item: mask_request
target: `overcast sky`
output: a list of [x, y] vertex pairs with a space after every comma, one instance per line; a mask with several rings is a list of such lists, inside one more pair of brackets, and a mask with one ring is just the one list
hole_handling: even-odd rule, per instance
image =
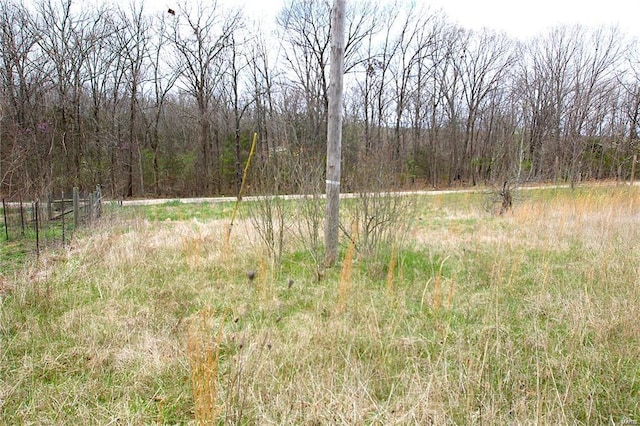
[[499, 30], [503, 30], [516, 37], [526, 38], [544, 32], [547, 28], [560, 24], [581, 24], [587, 26], [616, 25], [629, 34], [640, 37], [640, 1], [622, 0], [607, 0], [603, 1], [589, 0], [544, 0], [526, 1], [504, 0], [433, 0], [429, 3], [435, 7], [444, 9], [453, 20], [457, 21], [465, 27], [477, 29], [487, 27]]
[[[617, 25], [628, 34], [640, 38], [640, 0], [607, 0], [603, 1], [589, 0], [531, 0], [527, 1], [509, 0], [415, 0], [418, 4], [422, 1], [436, 9], [443, 9], [452, 21], [457, 22], [467, 29], [479, 29], [485, 27], [506, 32], [513, 36], [525, 39], [543, 32], [550, 27], [560, 24], [581, 24], [586, 26]], [[270, 25], [278, 12], [288, 0], [217, 0], [230, 5], [244, 5], [247, 15], [257, 17]], [[178, 0], [146, 0], [148, 9], [156, 10], [174, 7]], [[118, 0], [125, 3], [129, 0]]]
[[[607, 0], [603, 1], [591, 0], [531, 0], [527, 1], [509, 0], [421, 0], [437, 9], [442, 8], [453, 21], [460, 23], [464, 28], [477, 29], [484, 27], [505, 31], [514, 37], [527, 38], [540, 33], [557, 24], [582, 24], [586, 26], [616, 25], [629, 34], [640, 37], [640, 0]], [[233, 4], [244, 4], [247, 12], [253, 11], [257, 16], [272, 18], [287, 0], [233, 0]]]

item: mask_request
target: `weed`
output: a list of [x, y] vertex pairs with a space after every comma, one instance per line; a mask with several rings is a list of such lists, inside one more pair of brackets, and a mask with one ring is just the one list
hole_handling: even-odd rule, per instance
[[[351, 241], [345, 254], [341, 269], [339, 282], [338, 285], [338, 291], [337, 312], [340, 313], [344, 311], [351, 295], [353, 286], [352, 279], [353, 265], [355, 249], [355, 241]], [[357, 233], [357, 223], [354, 223], [353, 228], [354, 233]]]
[[189, 364], [191, 376], [191, 386], [194, 403], [195, 419], [200, 425], [208, 425], [215, 424], [222, 410], [218, 402], [218, 387], [220, 360], [220, 348], [223, 332], [225, 316], [221, 317], [220, 322], [216, 327], [211, 323], [214, 318], [212, 309], [203, 309], [200, 314], [200, 318], [196, 318], [188, 336], [188, 342]]

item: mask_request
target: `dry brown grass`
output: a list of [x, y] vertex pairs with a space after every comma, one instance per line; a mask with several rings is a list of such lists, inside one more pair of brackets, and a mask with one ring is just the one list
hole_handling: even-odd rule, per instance
[[[635, 189], [615, 188], [604, 190], [532, 194], [515, 205], [513, 213], [494, 218], [470, 195], [435, 199], [427, 200], [422, 222], [411, 229], [411, 240], [386, 249], [386, 259], [369, 259], [346, 247], [342, 268], [329, 269], [321, 283], [316, 280], [315, 265], [306, 248], [292, 245], [280, 265], [273, 265], [247, 221], [236, 223], [229, 252], [224, 251], [225, 222], [174, 221], [160, 223], [134, 220], [74, 242], [74, 246], [11, 284], [12, 291], [1, 300], [0, 411], [6, 424], [71, 424], [81, 421], [99, 424], [190, 424], [217, 416], [220, 423], [279, 424], [594, 424], [639, 419], [640, 318], [640, 197]], [[246, 278], [249, 270], [257, 272], [253, 281]]]
[[[356, 248], [356, 243], [354, 239], [350, 240], [350, 241], [342, 263], [337, 291], [337, 302], [336, 313], [342, 313], [346, 308], [352, 295], [353, 285], [352, 279], [353, 273], [353, 265]], [[352, 227], [352, 235], [357, 235], [358, 231], [358, 226], [356, 221]]]
[[188, 349], [191, 380], [191, 387], [194, 403], [194, 413], [196, 421], [201, 425], [209, 425], [216, 424], [222, 410], [221, 404], [218, 400], [218, 388], [220, 361], [220, 348], [223, 335], [225, 315], [222, 315], [217, 325], [213, 325], [214, 315], [210, 309], [204, 309], [194, 320], [188, 335]]

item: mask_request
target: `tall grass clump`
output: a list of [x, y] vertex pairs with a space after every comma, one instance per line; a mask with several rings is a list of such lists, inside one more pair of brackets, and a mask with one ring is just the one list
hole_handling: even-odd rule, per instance
[[[344, 311], [352, 294], [353, 284], [353, 266], [355, 250], [355, 241], [351, 240], [347, 249], [342, 263], [338, 285], [338, 294], [337, 311], [342, 312]], [[353, 233], [357, 234], [357, 221], [352, 228]]]
[[220, 347], [223, 334], [224, 316], [220, 319], [220, 323], [216, 327], [212, 323], [214, 318], [211, 309], [204, 309], [195, 319], [188, 336], [188, 342], [189, 364], [191, 376], [191, 385], [194, 404], [195, 417], [197, 422], [202, 425], [216, 424], [222, 410], [218, 400], [218, 389], [220, 354]]

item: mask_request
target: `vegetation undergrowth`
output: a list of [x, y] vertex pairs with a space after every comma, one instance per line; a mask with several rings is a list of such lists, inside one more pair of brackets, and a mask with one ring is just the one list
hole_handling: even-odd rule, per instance
[[136, 217], [142, 217], [152, 221], [178, 221], [194, 219], [205, 220], [223, 219], [229, 217], [234, 206], [234, 202], [210, 203], [199, 202], [197, 203], [183, 203], [178, 200], [171, 200], [162, 204], [134, 206], [121, 209], [127, 212], [129, 216]]
[[31, 244], [24, 240], [7, 241], [3, 238], [0, 238], [0, 275], [3, 275], [14, 272], [16, 269], [20, 269], [26, 262], [29, 254], [32, 250], [30, 248]]
[[375, 250], [363, 250], [355, 237], [363, 231], [346, 211], [341, 265], [318, 273], [317, 254], [288, 228], [277, 262], [245, 213], [234, 227], [229, 246], [225, 244], [227, 228], [225, 215], [164, 220], [130, 216], [74, 241], [64, 251], [42, 257], [0, 290], [0, 424], [154, 424], [329, 424], [616, 424], [640, 421], [640, 258], [640, 194], [636, 188], [624, 186], [566, 191], [533, 190], [522, 193], [512, 211], [494, 217], [483, 206], [482, 193], [416, 197], [404, 238], [382, 240]]

